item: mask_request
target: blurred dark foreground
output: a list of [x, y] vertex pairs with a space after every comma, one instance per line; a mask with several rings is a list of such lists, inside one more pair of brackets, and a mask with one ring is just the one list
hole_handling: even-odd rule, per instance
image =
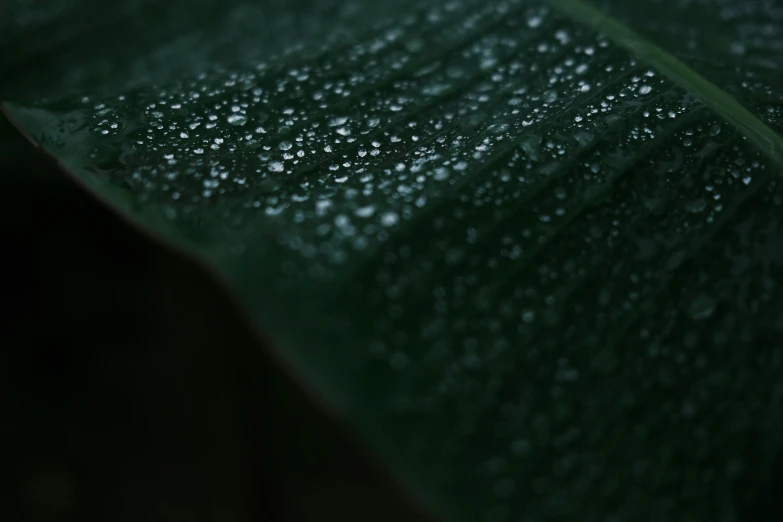
[[0, 368], [0, 521], [15, 521], [291, 521], [412, 520], [411, 511], [349, 434], [303, 395], [298, 386], [285, 375], [243, 323], [227, 296], [198, 267], [148, 240], [86, 194], [20, 137], [0, 157], [0, 221], [3, 257]]

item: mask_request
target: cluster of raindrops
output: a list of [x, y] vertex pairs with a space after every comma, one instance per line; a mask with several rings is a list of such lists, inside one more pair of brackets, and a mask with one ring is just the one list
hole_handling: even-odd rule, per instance
[[[482, 175], [503, 180], [502, 186], [486, 183], [469, 197], [475, 207], [492, 202], [494, 191], [505, 191], [493, 204], [510, 203], [569, 164], [572, 155], [586, 147], [606, 130], [629, 132], [633, 140], [654, 139], [655, 120], [674, 119], [685, 109], [678, 99], [668, 104], [662, 78], [589, 32], [551, 17], [544, 8], [500, 2], [466, 16], [459, 8], [435, 9], [420, 15], [432, 23], [425, 33], [412, 21], [386, 31], [369, 44], [363, 43], [316, 62], [280, 70], [258, 63], [250, 71], [202, 74], [189, 83], [146, 89], [115, 100], [83, 101], [94, 113], [93, 133], [108, 137], [119, 133], [136, 144], [126, 159], [130, 183], [144, 187], [142, 197], [170, 200], [168, 215], [192, 212], [224, 200], [241, 198], [246, 206], [288, 224], [304, 223], [289, 238], [289, 244], [317, 263], [342, 264], [351, 254], [385, 242], [390, 231], [427, 212], [432, 203], [454, 197], [454, 189]], [[547, 224], [564, 217], [564, 206], [538, 212], [538, 219]], [[144, 105], [144, 113], [118, 117], [111, 105]], [[642, 106], [651, 123], [631, 128], [626, 119]], [[593, 161], [590, 174], [600, 185], [603, 175], [598, 161]], [[442, 57], [434, 60], [426, 53], [431, 46], [444, 49]], [[507, 193], [504, 184], [513, 181], [522, 185]], [[560, 186], [561, 193], [575, 195], [577, 191]]]
[[[676, 431], [681, 448], [693, 446], [686, 433], [695, 433], [703, 448], [694, 447], [693, 459], [717, 458], [717, 464], [660, 486], [667, 503], [686, 485], [702, 496], [742, 476], [743, 458], [730, 452], [721, 456], [704, 441], [714, 419], [703, 411], [718, 385], [675, 393], [685, 378], [705, 372], [708, 355], [696, 351], [711, 319], [720, 313], [720, 295], [700, 278], [684, 279], [681, 273], [731, 218], [770, 178], [766, 156], [711, 110], [620, 47], [535, 3], [511, 1], [469, 5], [456, 2], [425, 10], [361, 43], [283, 68], [264, 63], [236, 71], [208, 72], [178, 84], [144, 88], [114, 99], [82, 99], [81, 106], [89, 115], [93, 158], [99, 168], [106, 148], [121, 142], [120, 164], [103, 169], [174, 222], [226, 208], [235, 231], [261, 225], [274, 228], [276, 245], [295, 260], [280, 271], [291, 278], [304, 271], [316, 284], [336, 284], [341, 302], [362, 303], [346, 313], [368, 323], [367, 333], [346, 339], [399, 394], [389, 399], [379, 415], [392, 426], [402, 419], [436, 418], [470, 448], [419, 444], [426, 422], [399, 443], [407, 457], [442, 459], [446, 468], [465, 464], [485, 510], [481, 520], [504, 522], [525, 511], [531, 520], [574, 519], [584, 508], [591, 517], [608, 505], [616, 520], [636, 520], [648, 505], [634, 503], [656, 484], [675, 448], [649, 450], [659, 432]], [[649, 421], [622, 424], [647, 397], [663, 403]], [[610, 476], [603, 445], [616, 440], [623, 473]], [[731, 329], [716, 329], [709, 341], [726, 347], [737, 334]], [[633, 483], [635, 497], [616, 498], [621, 482]], [[638, 382], [624, 382], [615, 371], [624, 364]], [[655, 315], [665, 301], [679, 306]], [[669, 345], [685, 347], [679, 359]], [[531, 494], [542, 501], [523, 506]]]
[[[630, 25], [677, 57], [718, 87], [728, 92], [766, 124], [780, 133], [783, 129], [783, 114], [780, 109], [783, 104], [783, 96], [779, 87], [779, 79], [783, 71], [783, 6], [773, 1], [741, 2], [734, 0], [646, 0], [648, 7], [640, 10], [634, 3], [621, 0], [596, 0], [596, 5], [609, 14]], [[696, 26], [699, 30], [690, 30]]]

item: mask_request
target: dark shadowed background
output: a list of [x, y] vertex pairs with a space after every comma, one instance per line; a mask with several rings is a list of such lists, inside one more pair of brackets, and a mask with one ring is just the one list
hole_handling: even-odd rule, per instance
[[4, 266], [0, 280], [2, 298], [0, 368], [0, 512], [2, 521], [124, 521], [367, 520], [410, 520], [413, 515], [351, 437], [307, 399], [279, 369], [239, 317], [230, 300], [200, 269], [142, 236], [77, 187], [46, 158], [20, 137], [0, 157], [0, 225]]

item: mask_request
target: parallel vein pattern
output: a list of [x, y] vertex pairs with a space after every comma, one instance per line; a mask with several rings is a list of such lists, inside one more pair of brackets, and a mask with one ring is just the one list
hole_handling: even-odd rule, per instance
[[[48, 152], [119, 209], [212, 264], [282, 351], [329, 399], [405, 483], [446, 520], [501, 522], [534, 521], [745, 520], [762, 498], [783, 441], [783, 406], [780, 298], [783, 256], [780, 173], [783, 162], [778, 109], [758, 111], [776, 99], [763, 81], [774, 76], [774, 62], [749, 57], [769, 67], [754, 83], [718, 75], [655, 40], [655, 24], [631, 31], [634, 8], [601, 0], [600, 10], [581, 0], [464, 2], [431, 0], [392, 17], [361, 10], [341, 12], [339, 20], [380, 20], [369, 33], [343, 24], [321, 47], [310, 42], [266, 53], [252, 35], [228, 25], [216, 49], [203, 48], [184, 74], [155, 73], [157, 60], [142, 52], [130, 66], [153, 71], [131, 88], [101, 88], [54, 102], [10, 106], [9, 112]], [[687, 14], [717, 6], [728, 20], [758, 22], [761, 2], [681, 0], [670, 3]], [[198, 33], [192, 27], [161, 47], [172, 53]], [[224, 67], [215, 59], [229, 43], [243, 52]], [[237, 1], [222, 16], [229, 20], [249, 7]], [[783, 41], [770, 29], [767, 50]], [[715, 44], [694, 39], [692, 53]]]

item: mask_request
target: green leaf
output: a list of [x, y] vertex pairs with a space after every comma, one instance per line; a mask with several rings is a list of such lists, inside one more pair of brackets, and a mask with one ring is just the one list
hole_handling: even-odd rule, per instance
[[204, 12], [178, 4], [143, 3], [120, 27], [140, 29], [149, 39], [97, 51], [82, 64], [66, 60], [70, 95], [5, 106], [18, 125], [90, 190], [146, 230], [212, 267], [284, 358], [357, 432], [422, 503], [444, 520], [742, 520], [757, 517], [772, 495], [783, 434], [781, 275], [783, 236], [781, 225], [783, 11], [778, 1], [746, 0], [483, 2], [429, 2], [269, 4], [234, 1]]

